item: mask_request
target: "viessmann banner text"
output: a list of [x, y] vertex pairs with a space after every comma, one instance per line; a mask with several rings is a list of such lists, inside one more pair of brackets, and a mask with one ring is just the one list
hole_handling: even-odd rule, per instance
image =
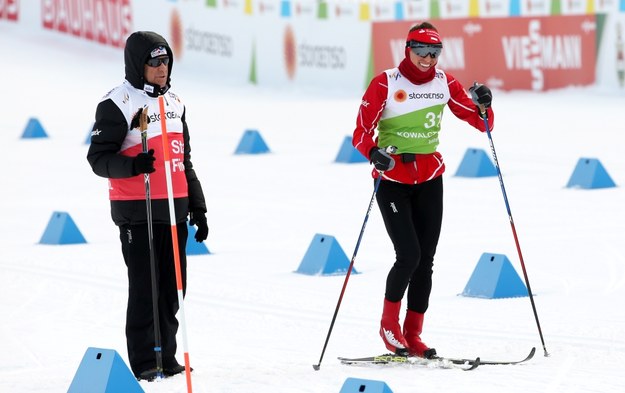
[[[594, 16], [554, 16], [548, 17], [436, 20], [436, 26], [443, 38], [444, 49], [439, 62], [439, 66], [456, 77], [466, 86], [478, 81], [503, 90], [519, 89], [540, 91], [575, 85], [590, 85], [595, 82], [596, 44], [596, 22]], [[397, 66], [404, 56], [405, 38], [413, 21], [372, 23], [372, 39], [374, 51], [374, 73]]]

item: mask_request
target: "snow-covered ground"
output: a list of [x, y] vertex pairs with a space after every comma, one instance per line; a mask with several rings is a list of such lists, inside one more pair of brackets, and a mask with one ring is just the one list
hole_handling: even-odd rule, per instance
[[[361, 92], [321, 94], [317, 91], [279, 91], [232, 84], [178, 64], [174, 67], [173, 88], [186, 101], [195, 166], [207, 196], [210, 232], [207, 244], [213, 254], [189, 257], [188, 294], [185, 305], [194, 392], [338, 392], [347, 377], [385, 381], [394, 393], [441, 392], [622, 392], [625, 385], [625, 249], [622, 242], [625, 234], [625, 94], [584, 88], [543, 93], [495, 92], [496, 127], [494, 138], [549, 357], [545, 357], [528, 297], [492, 300], [459, 296], [483, 252], [506, 254], [520, 275], [521, 269], [497, 177], [461, 178], [453, 176], [467, 147], [489, 150], [488, 139], [446, 112], [440, 149], [446, 160], [444, 226], [435, 264], [435, 281], [423, 337], [442, 354], [499, 359], [524, 357], [531, 347], [538, 347], [534, 360], [520, 366], [483, 366], [472, 372], [428, 368], [350, 367], [339, 364], [336, 356], [365, 356], [385, 352], [377, 332], [386, 275], [394, 256], [376, 205], [372, 213], [354, 266], [362, 273], [351, 277], [320, 371], [315, 370], [345, 276], [320, 277], [294, 274], [316, 232], [334, 236], [351, 258], [372, 191], [369, 164], [338, 164], [333, 161], [345, 136], [352, 133]], [[66, 45], [0, 25], [0, 47], [3, 53], [0, 127], [3, 136], [0, 215], [3, 229], [0, 239], [0, 392], [66, 392], [88, 347], [115, 349], [126, 362], [124, 327], [127, 281], [116, 228], [109, 217], [106, 180], [93, 175], [86, 160], [86, 139], [99, 98], [123, 79], [123, 53], [62, 37]], [[619, 187], [595, 190], [565, 188], [579, 157], [599, 158]], [[89, 243], [81, 245], [53, 246], [38, 244], [53, 211], [68, 211]], [[273, 153], [249, 156], [232, 154], [247, 128], [258, 128]], [[140, 384], [148, 392], [187, 392], [185, 378], [179, 376], [159, 382]], [[50, 138], [20, 139], [21, 133], [31, 115], [41, 120]]]

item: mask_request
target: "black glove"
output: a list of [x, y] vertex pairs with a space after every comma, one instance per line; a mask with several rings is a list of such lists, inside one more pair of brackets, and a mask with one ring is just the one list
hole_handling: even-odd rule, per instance
[[[133, 117], [131, 121], [130, 128], [131, 129], [139, 128], [140, 130], [140, 120], [144, 109], [143, 107], [138, 109], [138, 110]], [[150, 123], [150, 119], [146, 114], [146, 119], [148, 125]]]
[[197, 225], [197, 230], [195, 236], [195, 240], [200, 243], [207, 239], [208, 233], [209, 233], [209, 229], [207, 225], [207, 220], [204, 212], [198, 211], [194, 212], [190, 212], [190, 218], [189, 225]]
[[370, 161], [375, 167], [379, 171], [383, 171], [392, 170], [395, 165], [395, 161], [386, 150], [382, 148], [375, 147], [370, 150]]
[[143, 173], [151, 173], [155, 171], [154, 163], [155, 159], [154, 154], [154, 150], [150, 149], [147, 153], [143, 152], [139, 153], [134, 159], [133, 166], [134, 170], [137, 175]]
[[486, 108], [490, 107], [492, 102], [492, 94], [490, 89], [486, 85], [476, 83], [468, 89], [471, 96], [472, 100], [475, 105], [478, 106], [482, 105], [485, 109]]

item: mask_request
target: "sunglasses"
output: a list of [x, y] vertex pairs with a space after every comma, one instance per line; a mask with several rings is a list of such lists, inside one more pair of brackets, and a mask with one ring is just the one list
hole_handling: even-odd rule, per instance
[[169, 57], [162, 57], [160, 58], [152, 58], [147, 60], [146, 63], [148, 66], [153, 67], [159, 67], [161, 64], [168, 65], [170, 61]]
[[438, 57], [441, 53], [443, 48], [441, 44], [435, 45], [426, 44], [413, 41], [410, 41], [407, 45], [415, 55], [422, 57], [427, 57], [429, 54], [433, 59]]

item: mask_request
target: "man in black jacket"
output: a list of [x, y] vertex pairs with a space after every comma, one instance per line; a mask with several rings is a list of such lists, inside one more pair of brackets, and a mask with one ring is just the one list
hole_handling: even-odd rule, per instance
[[[175, 358], [178, 323], [175, 314], [179, 309], [171, 228], [176, 225], [183, 286], [183, 294], [186, 289], [186, 244], [188, 233], [186, 221], [189, 214], [191, 225], [197, 225], [196, 241], [201, 242], [207, 238], [208, 228], [205, 214], [207, 210], [202, 188], [191, 163], [188, 127], [185, 120], [186, 109], [180, 98], [170, 90], [173, 53], [165, 39], [154, 32], [140, 31], [130, 35], [127, 40], [124, 54], [125, 62], [125, 81], [108, 93], [97, 106], [90, 147], [87, 158], [95, 174], [109, 179], [109, 196], [113, 221], [119, 228], [123, 256], [128, 269], [129, 291], [126, 322], [127, 349], [131, 368], [137, 379], [152, 380], [157, 376], [155, 349], [155, 337], [149, 241], [149, 233], [144, 174], [149, 174], [151, 200], [153, 249], [156, 272], [157, 300], [164, 376], [170, 376], [185, 371]], [[161, 121], [166, 121], [166, 125], [171, 175], [175, 224], [170, 221]], [[142, 146], [140, 123], [142, 117], [147, 120], [147, 152]], [[160, 95], [165, 101], [165, 119], [161, 118], [158, 101]]]

